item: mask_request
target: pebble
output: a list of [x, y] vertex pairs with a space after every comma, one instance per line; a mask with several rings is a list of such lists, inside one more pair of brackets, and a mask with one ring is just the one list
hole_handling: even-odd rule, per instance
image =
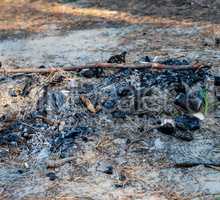
[[193, 115], [193, 116], [198, 118], [198, 119], [202, 121], [205, 120], [205, 117], [203, 113], [199, 112], [194, 114]]

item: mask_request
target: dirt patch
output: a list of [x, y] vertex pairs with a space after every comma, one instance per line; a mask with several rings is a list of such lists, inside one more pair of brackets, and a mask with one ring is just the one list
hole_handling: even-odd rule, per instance
[[191, 26], [195, 23], [204, 24], [210, 26], [209, 30], [214, 34], [219, 31], [219, 11], [218, 13], [219, 6], [218, 2], [214, 1], [207, 3], [201, 1], [178, 3], [180, 2], [168, 0], [163, 3], [155, 1], [143, 1], [141, 2], [133, 0], [128, 3], [121, 1], [77, 1], [66, 3], [59, 1], [30, 1], [26, 0], [14, 1], [3, 1], [0, 2], [1, 7], [0, 22], [1, 34], [1, 38], [6, 38], [17, 35], [17, 36], [24, 37], [28, 36], [32, 33], [50, 33], [51, 31], [58, 30], [62, 31], [76, 29], [85, 29], [97, 27], [109, 27], [133, 24], [153, 24], [165, 26]]

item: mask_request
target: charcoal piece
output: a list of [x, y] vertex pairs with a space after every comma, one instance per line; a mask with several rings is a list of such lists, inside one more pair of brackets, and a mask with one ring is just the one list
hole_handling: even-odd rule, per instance
[[90, 133], [92, 131], [87, 127], [82, 126], [80, 127], [75, 128], [65, 135], [64, 138], [68, 139], [69, 138], [74, 139], [78, 136], [80, 136], [85, 135]]
[[8, 143], [7, 142], [5, 138], [4, 137], [0, 137], [0, 145], [4, 145]]
[[94, 73], [92, 69], [85, 69], [81, 71], [80, 74], [82, 76], [88, 78], [93, 78], [94, 77]]
[[45, 175], [50, 178], [48, 179], [51, 181], [57, 180], [56, 179], [58, 178], [54, 172], [50, 172]]
[[43, 90], [42, 95], [38, 100], [37, 104], [36, 109], [39, 114], [44, 116], [47, 115], [47, 109], [46, 109], [48, 101], [48, 86], [45, 86], [41, 89]]
[[189, 105], [190, 109], [196, 112], [199, 112], [200, 111], [204, 101], [203, 98], [197, 97], [193, 97], [195, 98], [189, 98]]
[[33, 80], [32, 79], [28, 79], [28, 81], [27, 79], [24, 87], [22, 90], [20, 95], [24, 97], [28, 96], [32, 88]]
[[144, 58], [144, 62], [151, 62], [150, 58], [148, 57], [150, 56], [145, 56]]
[[220, 102], [220, 86], [215, 86], [215, 95], [218, 101], [219, 100]]
[[113, 173], [113, 166], [108, 162], [104, 161], [100, 161], [97, 166], [96, 169], [99, 173], [100, 172], [110, 175], [114, 174]]
[[220, 100], [220, 76], [215, 76], [214, 79], [215, 91], [215, 95], [218, 100]]
[[74, 119], [80, 121], [87, 118], [85, 117], [87, 116], [85, 112], [78, 112], [73, 115]]
[[159, 131], [165, 134], [169, 135], [173, 135], [175, 132], [175, 128], [172, 123], [166, 123], [162, 125], [158, 128], [158, 132]]
[[0, 140], [0, 145], [9, 145], [11, 143], [21, 143], [23, 141], [22, 138], [14, 133], [9, 133], [1, 135]]
[[175, 91], [178, 93], [184, 93], [185, 95], [186, 91], [186, 85], [180, 81], [179, 83], [175, 84]]
[[84, 136], [81, 136], [82, 141], [86, 143], [89, 141], [88, 137]]
[[54, 109], [54, 111], [59, 111], [64, 104], [65, 102], [65, 97], [63, 93], [58, 91], [59, 92], [52, 92], [49, 96], [48, 100], [48, 104], [51, 104]]
[[216, 86], [220, 86], [220, 76], [215, 76], [214, 79], [214, 85]]
[[120, 181], [126, 181], [127, 178], [126, 175], [125, 175], [122, 173], [120, 173], [119, 178]]
[[65, 76], [61, 75], [60, 75], [56, 77], [50, 82], [49, 83], [49, 84], [51, 87], [63, 82], [65, 80]]
[[116, 189], [119, 188], [123, 188], [124, 186], [124, 184], [115, 184], [113, 185]]
[[24, 170], [22, 169], [18, 169], [17, 172], [19, 174], [23, 174], [24, 172]]
[[208, 74], [208, 68], [204, 68], [196, 71], [194, 69], [180, 70], [165, 70], [160, 72], [152, 71], [146, 71], [140, 74], [141, 87], [147, 87], [156, 86], [162, 88], [169, 88], [178, 84], [181, 82], [190, 87], [194, 85], [199, 82], [204, 83]]
[[63, 145], [65, 141], [63, 137], [59, 136], [57, 137], [56, 137], [51, 141], [51, 145], [50, 150], [51, 152], [55, 152], [58, 151], [59, 148]]
[[117, 94], [119, 97], [123, 97], [128, 96], [132, 94], [132, 90], [131, 87], [127, 86], [119, 86], [117, 89]]
[[220, 47], [220, 38], [215, 38], [215, 45], [216, 47]]
[[8, 134], [5, 136], [4, 136], [8, 143], [9, 142], [10, 144], [10, 142], [14, 142], [18, 143], [22, 142], [22, 138], [16, 134], [14, 133], [10, 133]]
[[100, 78], [102, 75], [104, 71], [102, 70], [104, 69], [98, 68], [92, 68], [90, 69], [85, 69], [81, 70], [80, 75], [87, 78]]
[[111, 113], [113, 118], [118, 118], [125, 119], [128, 114], [127, 112], [121, 111], [115, 111]]
[[10, 93], [8, 94], [12, 97], [17, 97], [18, 96], [16, 90], [12, 88], [10, 88], [8, 93]]
[[189, 131], [184, 130], [183, 132], [183, 130], [179, 130], [175, 123], [176, 122], [170, 119], [165, 119], [163, 123], [157, 128], [157, 130], [164, 134], [169, 135], [178, 139], [186, 141], [190, 141], [193, 140], [193, 137], [191, 132]]
[[116, 104], [116, 100], [114, 99], [110, 99], [106, 100], [103, 104], [103, 106], [107, 109], [113, 109], [114, 108]]
[[118, 55], [111, 56], [107, 62], [110, 63], [115, 63], [119, 64], [127, 62], [126, 61], [126, 56], [127, 52], [125, 51], [120, 54]]
[[191, 133], [188, 131], [183, 131], [177, 130], [175, 126], [171, 123], [166, 123], [162, 125], [158, 128], [158, 131], [167, 135], [169, 135], [178, 139], [186, 141], [190, 141], [194, 139], [193, 138], [192, 133]]
[[181, 93], [175, 98], [174, 104], [175, 102], [175, 105], [179, 106], [184, 109], [187, 109], [187, 98], [185, 94]]
[[193, 136], [191, 132], [189, 131], [183, 131], [177, 130], [176, 132], [171, 135], [176, 138], [184, 141], [188, 141], [188, 142], [193, 140]]
[[114, 174], [113, 173], [113, 167], [111, 166], [107, 166], [103, 171], [103, 173], [110, 175]]
[[[9, 151], [4, 149], [0, 149], [0, 161], [2, 161], [6, 159], [6, 157], [7, 159], [9, 155]], [[1, 141], [0, 144], [1, 146]], [[1, 139], [0, 138], [0, 140], [1, 140]]]
[[174, 102], [177, 106], [179, 106], [184, 109], [188, 111], [193, 111], [198, 112], [200, 111], [202, 106], [204, 102], [204, 98], [198, 93], [196, 93], [192, 95], [188, 95], [181, 93], [176, 97], [176, 98]]
[[79, 94], [85, 94], [90, 92], [94, 89], [94, 85], [93, 84], [85, 83], [79, 88]]
[[183, 116], [179, 116], [175, 118], [175, 121], [176, 127], [182, 130], [195, 130], [200, 129], [200, 121], [197, 117], [185, 115], [181, 115]]
[[132, 69], [128, 68], [121, 68], [123, 69], [119, 69], [118, 73], [115, 74], [123, 77], [129, 77], [127, 76], [132, 75], [133, 71]]
[[172, 59], [168, 59], [164, 61], [159, 62], [162, 64], [169, 65], [189, 65], [190, 64], [187, 60], [183, 59], [182, 60], [178, 59], [170, 58]]

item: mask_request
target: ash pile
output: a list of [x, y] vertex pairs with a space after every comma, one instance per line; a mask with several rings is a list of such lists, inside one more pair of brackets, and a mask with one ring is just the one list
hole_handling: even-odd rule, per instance
[[[0, 137], [1, 161], [7, 160], [9, 155], [15, 155], [16, 159], [26, 160], [29, 167], [37, 163], [32, 160], [40, 161], [51, 158], [64, 159], [76, 155], [79, 149], [86, 148], [86, 144], [90, 142], [96, 143], [103, 134], [116, 138], [121, 138], [125, 140], [126, 151], [131, 154], [148, 155], [149, 160], [152, 164], [164, 157], [166, 163], [178, 166], [189, 165], [219, 165], [219, 153], [214, 153], [215, 147], [219, 145], [217, 133], [219, 129], [218, 114], [218, 99], [215, 85], [219, 84], [219, 79], [214, 77], [209, 67], [174, 70], [124, 69], [116, 71], [110, 71], [98, 69], [89, 69], [83, 70], [77, 74], [58, 73], [47, 76], [41, 75], [17, 75], [1, 81], [5, 91], [0, 98], [13, 99], [2, 104]], [[169, 59], [160, 61], [160, 63], [171, 66], [191, 65], [187, 59]], [[144, 141], [145, 148], [140, 148], [135, 145]], [[19, 107], [13, 107], [20, 102]], [[19, 85], [21, 89], [16, 89]]]

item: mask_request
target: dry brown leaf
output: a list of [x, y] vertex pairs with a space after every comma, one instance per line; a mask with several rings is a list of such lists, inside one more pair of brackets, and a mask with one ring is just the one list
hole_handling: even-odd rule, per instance
[[93, 113], [96, 113], [98, 111], [96, 109], [89, 99], [82, 95], [81, 94], [80, 98], [83, 103], [88, 110]]

